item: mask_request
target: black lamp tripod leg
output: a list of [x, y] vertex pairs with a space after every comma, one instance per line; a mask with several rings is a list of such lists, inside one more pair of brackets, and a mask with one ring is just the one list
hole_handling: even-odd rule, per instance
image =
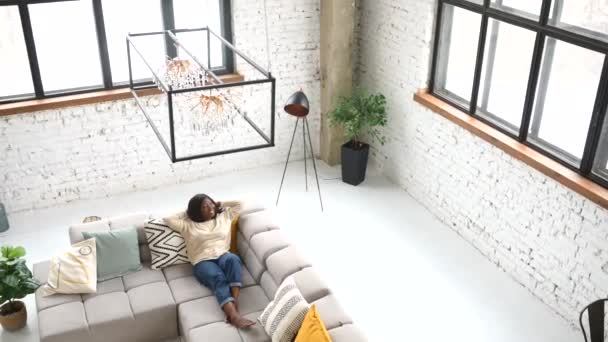
[[307, 119], [305, 118], [304, 117], [303, 124], [305, 126], [308, 133], [308, 137], [312, 159], [313, 166], [317, 185], [319, 198], [321, 207], [322, 212], [323, 210], [323, 204], [322, 199], [319, 182], [318, 177], [315, 160], [314, 152], [310, 135], [310, 132]]
[[[308, 191], [307, 180], [307, 163], [306, 144], [306, 132], [307, 126], [303, 124], [303, 133], [302, 138], [303, 136], [304, 155], [304, 159], [305, 177], [305, 187], [306, 191]], [[304, 122], [307, 122], [305, 117]], [[314, 154], [313, 157], [314, 159]]]
[[281, 182], [280, 185], [279, 191], [277, 196], [276, 205], [278, 205], [278, 204], [283, 183], [290, 156], [290, 155], [295, 137], [295, 136], [300, 118], [298, 118], [295, 125], [293, 134], [288, 153]]

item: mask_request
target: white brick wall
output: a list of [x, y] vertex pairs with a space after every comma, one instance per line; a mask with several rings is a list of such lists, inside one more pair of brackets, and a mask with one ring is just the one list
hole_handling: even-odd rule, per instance
[[[150, 189], [163, 185], [190, 181], [232, 170], [250, 168], [284, 161], [295, 122], [294, 118], [282, 113], [283, 103], [293, 91], [304, 88], [311, 102], [310, 126], [313, 143], [318, 150], [319, 105], [320, 99], [319, 66], [319, 0], [280, 1], [268, 0], [269, 25], [273, 75], [277, 78], [277, 94], [276, 147], [186, 162], [171, 164], [164, 150], [133, 100], [126, 100], [0, 117], [0, 199], [9, 213], [57, 205], [75, 200], [102, 197], [135, 190]], [[267, 66], [264, 18], [261, 1], [234, 0], [232, 5], [234, 33], [236, 46], [263, 66]], [[233, 128], [210, 136], [203, 135], [200, 130], [189, 130], [188, 134], [199, 135], [187, 140], [182, 139], [182, 151], [187, 152], [196, 145], [206, 150], [241, 146], [252, 141], [259, 143], [247, 125], [237, 122]], [[261, 116], [261, 126], [269, 129], [267, 112], [256, 113], [254, 104], [248, 107], [252, 116]], [[163, 100], [157, 96], [145, 99], [153, 107], [162, 108]], [[294, 144], [294, 156], [302, 156], [301, 144]], [[260, 107], [267, 111], [269, 100], [267, 94], [260, 100], [267, 101]], [[191, 118], [184, 117], [183, 128], [192, 123]]]
[[499, 267], [505, 271], [572, 324], [577, 322], [579, 311], [590, 302], [608, 294], [608, 211], [504, 153], [500, 150], [413, 101], [413, 92], [425, 86], [428, 79], [436, 0], [360, 0], [357, 31], [358, 83], [368, 89], [383, 92], [388, 98], [389, 122], [386, 132], [390, 140], [385, 146], [374, 149], [372, 160], [385, 173]]

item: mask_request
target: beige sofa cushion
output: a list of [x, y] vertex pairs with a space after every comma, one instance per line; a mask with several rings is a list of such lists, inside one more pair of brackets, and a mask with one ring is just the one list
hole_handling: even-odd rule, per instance
[[[252, 327], [245, 329], [239, 330], [239, 333], [243, 342], [270, 342], [271, 338], [266, 334], [262, 325], [261, 324], [257, 324]], [[246, 318], [253, 321], [257, 320], [264, 311], [259, 311], [248, 314], [242, 315]]]
[[43, 342], [76, 342], [89, 341], [90, 336], [88, 323], [83, 304], [82, 302], [73, 302], [48, 308], [38, 313], [38, 324], [40, 340]]
[[238, 330], [230, 324], [223, 322], [217, 322], [195, 328], [188, 332], [187, 337], [187, 342], [202, 342], [211, 341], [234, 342], [242, 342], [242, 340]]

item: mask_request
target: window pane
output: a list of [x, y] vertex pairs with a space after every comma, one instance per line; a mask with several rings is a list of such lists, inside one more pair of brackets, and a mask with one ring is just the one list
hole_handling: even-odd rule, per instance
[[28, 57], [21, 25], [19, 12], [17, 6], [4, 6], [0, 8], [0, 54], [2, 62], [0, 64], [0, 78], [5, 81], [0, 82], [0, 99], [7, 97], [14, 97], [25, 94], [32, 94], [34, 91], [29, 65]]
[[[43, 86], [46, 94], [53, 91], [85, 87], [101, 86], [103, 82], [91, 0], [74, 1], [29, 5], [30, 14]], [[70, 18], [68, 20], [60, 18]]]
[[[220, 4], [218, 0], [174, 0], [174, 6], [175, 24], [176, 28], [199, 28], [209, 26], [217, 35], [222, 35], [221, 26]], [[178, 36], [183, 44], [204, 63], [207, 64], [207, 32], [201, 32], [180, 33]], [[221, 67], [223, 64], [223, 45], [218, 39], [211, 36], [211, 67]]]
[[608, 117], [604, 119], [603, 128], [596, 155], [594, 166], [594, 172], [601, 175], [608, 180]]
[[443, 13], [438, 51], [437, 71], [435, 77], [435, 92], [452, 99], [467, 107], [472, 90], [481, 16], [473, 12], [445, 4], [443, 9]]
[[605, 1], [591, 0], [553, 0], [549, 24], [590, 36], [608, 41], [608, 3]]
[[[102, 1], [104, 17], [113, 82], [118, 83], [128, 82], [129, 78], [126, 47], [126, 34], [131, 33], [137, 33], [159, 31], [163, 30], [162, 18], [160, 1], [140, 0], [106, 0]], [[142, 53], [155, 69], [163, 67], [166, 55], [163, 35], [134, 38], [137, 49]], [[148, 79], [152, 76], [149, 70], [142, 62], [136, 52], [132, 50], [133, 74], [134, 80]]]
[[499, 9], [503, 11], [507, 12], [531, 19], [538, 19], [542, 4], [542, 0], [492, 0], [491, 7]]
[[534, 110], [529, 133], [530, 139], [567, 159], [574, 164], [579, 163], [583, 153], [597, 91], [604, 58], [602, 54], [551, 38], [547, 38], [544, 55], [538, 84]]
[[488, 32], [485, 46], [484, 63], [482, 70], [478, 101], [479, 107], [476, 113], [515, 133], [519, 131], [522, 115], [536, 34], [531, 31], [496, 20], [490, 19], [488, 23]]

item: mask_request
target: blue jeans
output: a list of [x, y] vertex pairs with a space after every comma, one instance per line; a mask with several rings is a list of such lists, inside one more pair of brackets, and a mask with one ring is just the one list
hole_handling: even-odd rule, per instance
[[232, 253], [225, 253], [217, 259], [201, 261], [194, 266], [194, 274], [198, 281], [212, 291], [221, 307], [223, 307], [226, 303], [234, 301], [230, 289], [232, 287], [241, 287], [241, 261], [239, 257]]

